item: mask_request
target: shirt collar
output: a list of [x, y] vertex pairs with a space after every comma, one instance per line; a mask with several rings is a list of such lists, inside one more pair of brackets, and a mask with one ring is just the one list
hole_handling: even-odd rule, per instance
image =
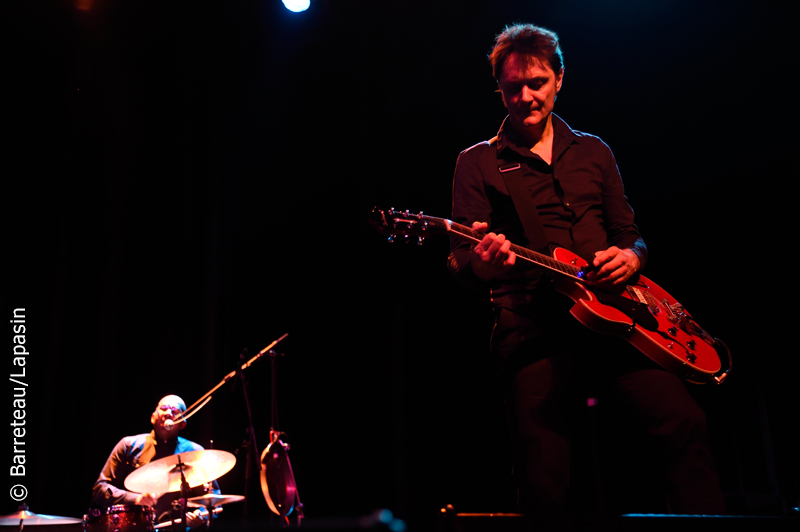
[[[579, 138], [571, 128], [559, 117], [555, 113], [551, 113], [554, 136], [553, 148], [554, 160], [557, 160], [561, 155], [573, 142], [577, 143]], [[504, 120], [496, 137], [498, 157], [505, 149], [509, 149], [517, 153], [526, 157], [539, 157], [535, 155], [516, 138], [507, 116]]]
[[179, 438], [178, 436], [171, 440], [165, 440], [163, 441], [158, 438], [155, 430], [151, 430], [150, 435], [149, 433], [148, 438], [153, 445], [164, 444], [173, 444], [177, 445]]

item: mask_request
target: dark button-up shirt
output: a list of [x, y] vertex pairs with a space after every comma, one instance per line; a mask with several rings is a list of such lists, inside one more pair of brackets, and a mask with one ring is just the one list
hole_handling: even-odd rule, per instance
[[[569, 249], [590, 262], [596, 252], [614, 246], [633, 249], [639, 257], [643, 268], [647, 255], [646, 247], [634, 223], [634, 214], [625, 197], [621, 178], [611, 150], [597, 137], [571, 129], [563, 120], [553, 114], [552, 121], [554, 135], [552, 161], [549, 165], [519, 141], [506, 121], [495, 138], [473, 146], [460, 154], [456, 166], [453, 188], [453, 221], [469, 226], [475, 221], [488, 222], [490, 231], [503, 234], [514, 243], [527, 247], [527, 238], [498, 165], [507, 162], [519, 162], [522, 168], [506, 178], [523, 179], [535, 205], [547, 239], [551, 245]], [[513, 308], [533, 302], [543, 274], [541, 270], [518, 260], [515, 268], [487, 284], [495, 307]], [[473, 275], [471, 267], [472, 243], [453, 237], [448, 265], [456, 280], [468, 287], [486, 286]]]

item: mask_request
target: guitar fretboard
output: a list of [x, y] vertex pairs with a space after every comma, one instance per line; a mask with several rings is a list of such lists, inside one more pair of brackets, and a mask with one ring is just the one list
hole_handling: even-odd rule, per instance
[[[562, 262], [544, 254], [522, 247], [518, 245], [512, 244], [510, 248], [517, 256], [537, 265], [558, 273], [575, 279], [580, 280], [579, 274], [581, 269], [574, 265]], [[469, 227], [448, 220], [450, 228], [450, 232], [456, 235], [473, 241], [480, 242], [485, 235], [484, 234]]]

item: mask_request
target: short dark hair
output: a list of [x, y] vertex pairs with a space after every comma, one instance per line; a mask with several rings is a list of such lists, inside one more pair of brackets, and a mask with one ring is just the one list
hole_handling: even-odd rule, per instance
[[515, 52], [528, 57], [534, 57], [547, 61], [556, 74], [563, 68], [563, 57], [557, 34], [547, 29], [530, 24], [515, 24], [505, 28], [503, 32], [496, 37], [495, 44], [489, 56], [495, 80], [499, 80], [505, 62], [510, 55]]

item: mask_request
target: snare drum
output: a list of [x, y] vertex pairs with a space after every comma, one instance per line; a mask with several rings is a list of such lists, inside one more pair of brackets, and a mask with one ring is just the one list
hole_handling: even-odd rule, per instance
[[116, 505], [108, 508], [104, 511], [100, 510], [93, 510], [88, 514], [84, 515], [83, 528], [85, 532], [154, 532], [155, 511], [152, 507], [135, 505]]

